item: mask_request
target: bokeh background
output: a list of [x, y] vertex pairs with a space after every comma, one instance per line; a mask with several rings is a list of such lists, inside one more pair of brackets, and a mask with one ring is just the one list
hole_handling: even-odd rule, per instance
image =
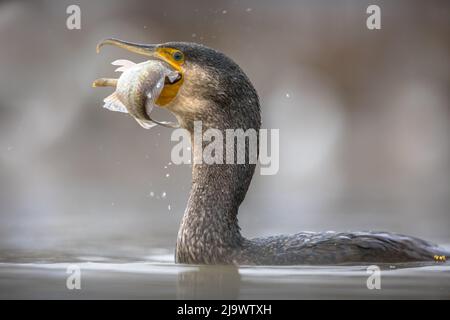
[[[274, 176], [255, 176], [239, 215], [244, 235], [251, 236], [302, 231], [380, 229], [415, 235], [450, 244], [450, 108], [449, 99], [450, 3], [446, 1], [205, 1], [56, 1], [2, 1], [0, 8], [0, 259], [14, 253], [53, 250], [96, 253], [115, 252], [119, 255], [141, 248], [173, 247], [190, 188], [190, 167], [170, 165], [170, 129], [157, 127], [147, 132], [127, 116], [102, 109], [102, 99], [111, 93], [111, 89], [91, 89], [94, 78], [114, 75], [110, 62], [121, 57], [141, 62], [143, 58], [115, 48], [105, 48], [98, 56], [95, 52], [96, 42], [108, 36], [136, 42], [158, 43], [178, 40], [199, 42], [217, 49], [232, 57], [246, 72], [260, 94], [264, 128], [280, 128], [280, 171]], [[382, 29], [373, 31], [366, 29], [366, 7], [377, 3], [382, 9]], [[81, 6], [81, 30], [68, 30], [66, 9], [71, 3]], [[171, 116], [159, 110], [159, 118]]]

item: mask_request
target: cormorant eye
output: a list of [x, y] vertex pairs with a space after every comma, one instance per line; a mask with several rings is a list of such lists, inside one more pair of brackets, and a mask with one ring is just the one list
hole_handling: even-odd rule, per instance
[[177, 51], [173, 53], [173, 59], [176, 61], [181, 61], [183, 58], [183, 53], [179, 51]]

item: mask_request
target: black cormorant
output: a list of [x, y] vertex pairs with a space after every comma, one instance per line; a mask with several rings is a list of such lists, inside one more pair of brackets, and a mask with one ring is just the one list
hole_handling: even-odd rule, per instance
[[[241, 235], [237, 217], [239, 207], [246, 194], [255, 169], [255, 164], [194, 164], [192, 171], [192, 187], [187, 205], [178, 234], [176, 246], [176, 263], [204, 264], [271, 265], [389, 263], [431, 261], [448, 254], [442, 248], [421, 239], [387, 232], [328, 232], [320, 233], [302, 232], [291, 235], [282, 235], [263, 238], [247, 239]], [[218, 51], [196, 43], [172, 42], [155, 45], [142, 45], [114, 39], [108, 39], [101, 42], [98, 48], [106, 44], [114, 45], [148, 57], [165, 61], [182, 75], [179, 81], [172, 83], [167, 83], [157, 102], [159, 106], [166, 108], [174, 114], [182, 128], [188, 129], [192, 137], [194, 121], [202, 121], [203, 131], [213, 127], [223, 132], [227, 129], [254, 129], [259, 132], [261, 122], [259, 101], [257, 93], [248, 78], [238, 65], [228, 57]], [[201, 152], [194, 147], [192, 152]]]

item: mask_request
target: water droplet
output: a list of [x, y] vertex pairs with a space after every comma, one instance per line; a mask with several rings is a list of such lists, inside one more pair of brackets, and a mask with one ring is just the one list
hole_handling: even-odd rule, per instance
[[161, 194], [161, 198], [164, 198], [162, 199], [166, 198], [167, 195], [166, 192], [164, 192]]
[[222, 13], [223, 14], [227, 14], [227, 10], [223, 10]]
[[150, 192], [149, 195], [150, 197], [154, 197], [155, 193], [154, 195], [154, 192]]
[[164, 165], [164, 169], [167, 169], [169, 167], [165, 166]]
[[166, 175], [166, 178], [170, 177], [170, 174], [168, 172]]
[[171, 209], [171, 205], [168, 205], [168, 209], [170, 212]]
[[252, 10], [252, 8], [248, 8], [244, 11], [249, 12], [253, 11]]
[[286, 93], [285, 97], [288, 99], [291, 97], [290, 93]]
[[198, 37], [197, 36], [197, 34], [196, 33], [192, 33], [191, 37], [194, 38]]

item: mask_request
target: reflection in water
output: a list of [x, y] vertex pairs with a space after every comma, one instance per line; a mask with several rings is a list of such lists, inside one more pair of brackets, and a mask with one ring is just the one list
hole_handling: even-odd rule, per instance
[[[421, 298], [446, 299], [450, 298], [450, 263], [379, 265], [381, 272], [381, 290], [370, 290], [367, 286], [368, 275], [366, 266], [242, 266], [238, 268], [231, 266], [202, 266], [174, 264], [173, 249], [145, 250], [145, 255], [138, 255], [139, 249], [127, 248], [126, 255], [122, 252], [108, 255], [94, 255], [90, 252], [76, 255], [72, 253], [51, 251], [26, 254], [18, 252], [12, 252], [6, 255], [0, 252], [0, 299], [177, 299], [362, 299], [396, 299], [401, 298], [416, 299]], [[68, 290], [66, 286], [68, 265], [79, 265], [81, 272], [81, 290]]]
[[200, 266], [195, 270], [182, 271], [178, 274], [177, 291], [177, 299], [236, 299], [239, 297], [241, 281], [241, 277], [239, 273], [239, 269], [233, 266]]

